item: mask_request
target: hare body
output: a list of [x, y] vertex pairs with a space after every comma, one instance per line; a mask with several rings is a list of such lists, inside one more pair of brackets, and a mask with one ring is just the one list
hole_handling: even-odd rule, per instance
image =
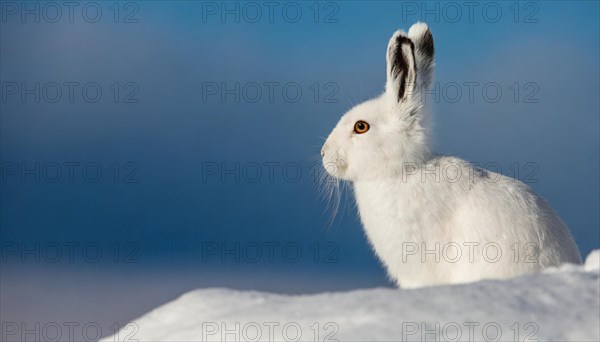
[[433, 79], [433, 38], [427, 26], [418, 22], [406, 33], [398, 30], [389, 41], [387, 52], [387, 75], [386, 90], [381, 96], [358, 105], [345, 114], [327, 139], [322, 150], [324, 167], [332, 176], [352, 182], [361, 220], [370, 243], [387, 270], [388, 274], [399, 286], [408, 288], [439, 284], [462, 283], [491, 278], [505, 278], [541, 270], [546, 267], [581, 262], [579, 251], [565, 225], [544, 200], [539, 197], [526, 185], [509, 177], [476, 168], [458, 158], [433, 155], [429, 145], [429, 116], [421, 96]]
[[403, 176], [379, 180], [354, 182], [354, 189], [360, 215], [366, 234], [376, 253], [397, 285], [408, 288], [439, 284], [462, 283], [488, 278], [506, 278], [537, 271], [549, 266], [556, 266], [566, 262], [575, 263], [581, 262], [577, 248], [565, 226], [544, 200], [534, 194], [526, 185], [508, 177], [474, 168], [458, 158], [448, 157], [434, 157]]

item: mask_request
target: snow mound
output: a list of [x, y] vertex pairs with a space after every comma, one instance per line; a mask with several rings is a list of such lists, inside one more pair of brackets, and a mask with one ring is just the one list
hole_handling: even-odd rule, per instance
[[600, 248], [599, 250], [595, 250], [590, 253], [586, 259], [585, 264], [584, 266], [586, 271], [591, 271], [589, 272], [595, 271], [599, 271], [600, 269]]
[[153, 341], [422, 341], [600, 341], [600, 249], [589, 255], [584, 265], [567, 265], [538, 274], [524, 276], [504, 281], [490, 280], [463, 285], [430, 287], [410, 290], [385, 289], [381, 288], [312, 295], [282, 295], [249, 291], [237, 291], [225, 289], [203, 289], [190, 292], [156, 309], [126, 326], [115, 336], [108, 337], [106, 341], [128, 340]]

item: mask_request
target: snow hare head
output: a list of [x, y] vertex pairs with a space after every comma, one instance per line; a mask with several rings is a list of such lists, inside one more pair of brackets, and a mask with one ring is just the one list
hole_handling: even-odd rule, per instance
[[415, 23], [407, 33], [400, 30], [395, 32], [389, 41], [386, 53], [387, 67], [387, 78], [384, 93], [378, 97], [362, 103], [352, 108], [343, 116], [327, 139], [321, 151], [324, 168], [332, 176], [351, 181], [384, 177], [396, 174], [401, 171], [406, 162], [416, 162], [426, 159], [430, 152], [428, 141], [428, 116], [424, 107], [423, 95], [432, 81], [434, 66], [434, 47], [432, 34], [425, 23]]

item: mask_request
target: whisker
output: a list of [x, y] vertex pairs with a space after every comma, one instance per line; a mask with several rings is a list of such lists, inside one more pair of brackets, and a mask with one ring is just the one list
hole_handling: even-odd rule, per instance
[[318, 180], [319, 184], [318, 193], [321, 199], [326, 202], [325, 208], [323, 215], [329, 212], [329, 217], [325, 226], [326, 230], [333, 227], [341, 207], [343, 213], [345, 206], [343, 202], [342, 204], [341, 198], [343, 194], [345, 184], [340, 184], [342, 181], [335, 177], [331, 176], [323, 166], [319, 168]]

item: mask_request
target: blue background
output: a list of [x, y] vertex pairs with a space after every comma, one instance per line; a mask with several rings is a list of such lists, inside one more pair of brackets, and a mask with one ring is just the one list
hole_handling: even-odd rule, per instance
[[[584, 256], [599, 245], [599, 4], [594, 1], [512, 2], [478, 3], [471, 18], [464, 3], [449, 7], [446, 3], [384, 2], [293, 3], [282, 14], [285, 2], [278, 3], [271, 21], [266, 6], [257, 3], [262, 13], [254, 24], [255, 8], [232, 2], [226, 4], [230, 10], [239, 6], [239, 22], [232, 13], [221, 18], [221, 2], [153, 1], [119, 5], [117, 21], [113, 2], [97, 2], [103, 13], [96, 24], [85, 21], [78, 6], [72, 24], [65, 9], [57, 23], [18, 14], [2, 13], [0, 78], [3, 83], [0, 121], [2, 174], [0, 213], [2, 321], [34, 322], [57, 321], [98, 322], [109, 335], [111, 323], [128, 321], [192, 288], [213, 286], [297, 293], [390, 285], [364, 237], [351, 196], [342, 196], [340, 210], [331, 224], [315, 178], [320, 146], [341, 115], [353, 105], [382, 92], [385, 78], [385, 49], [389, 36], [398, 28], [408, 29], [415, 21], [426, 21], [434, 32], [439, 100], [433, 102], [437, 152], [456, 155], [525, 181], [550, 202], [572, 231]], [[54, 104], [42, 95], [38, 104], [34, 95], [9, 95], [9, 84], [23, 85], [32, 88], [54, 82], [96, 82], [103, 92], [96, 103], [86, 100], [78, 87], [71, 104], [66, 93]], [[498, 102], [484, 96], [481, 89], [492, 82], [503, 90]], [[458, 96], [455, 85], [478, 81], [472, 102], [465, 86]], [[221, 99], [222, 83], [231, 90], [239, 82], [239, 102], [230, 94]], [[103, 175], [94, 183], [95, 168], [82, 175], [84, 165], [100, 165]], [[278, 82], [271, 102], [263, 82]], [[54, 183], [51, 165], [61, 165], [62, 176]], [[71, 182], [65, 163], [78, 163]], [[98, 247], [102, 254], [97, 263], [88, 259]], [[38, 162], [40, 170], [22, 176], [22, 167], [33, 169]], [[277, 163], [272, 179], [264, 163]], [[239, 175], [218, 172], [234, 168], [239, 163]], [[207, 85], [219, 87], [216, 96], [206, 92]], [[56, 243], [63, 255], [52, 263]], [[71, 263], [65, 243], [75, 246]], [[256, 85], [261, 85], [262, 94], [254, 102]], [[126, 23], [125, 15], [133, 11], [134, 22]], [[282, 92], [284, 84], [293, 86], [285, 96]], [[218, 167], [217, 174], [207, 173], [207, 167]], [[272, 260], [267, 244], [275, 244]], [[262, 256], [254, 260], [257, 245]], [[292, 102], [298, 88], [303, 94]]]

